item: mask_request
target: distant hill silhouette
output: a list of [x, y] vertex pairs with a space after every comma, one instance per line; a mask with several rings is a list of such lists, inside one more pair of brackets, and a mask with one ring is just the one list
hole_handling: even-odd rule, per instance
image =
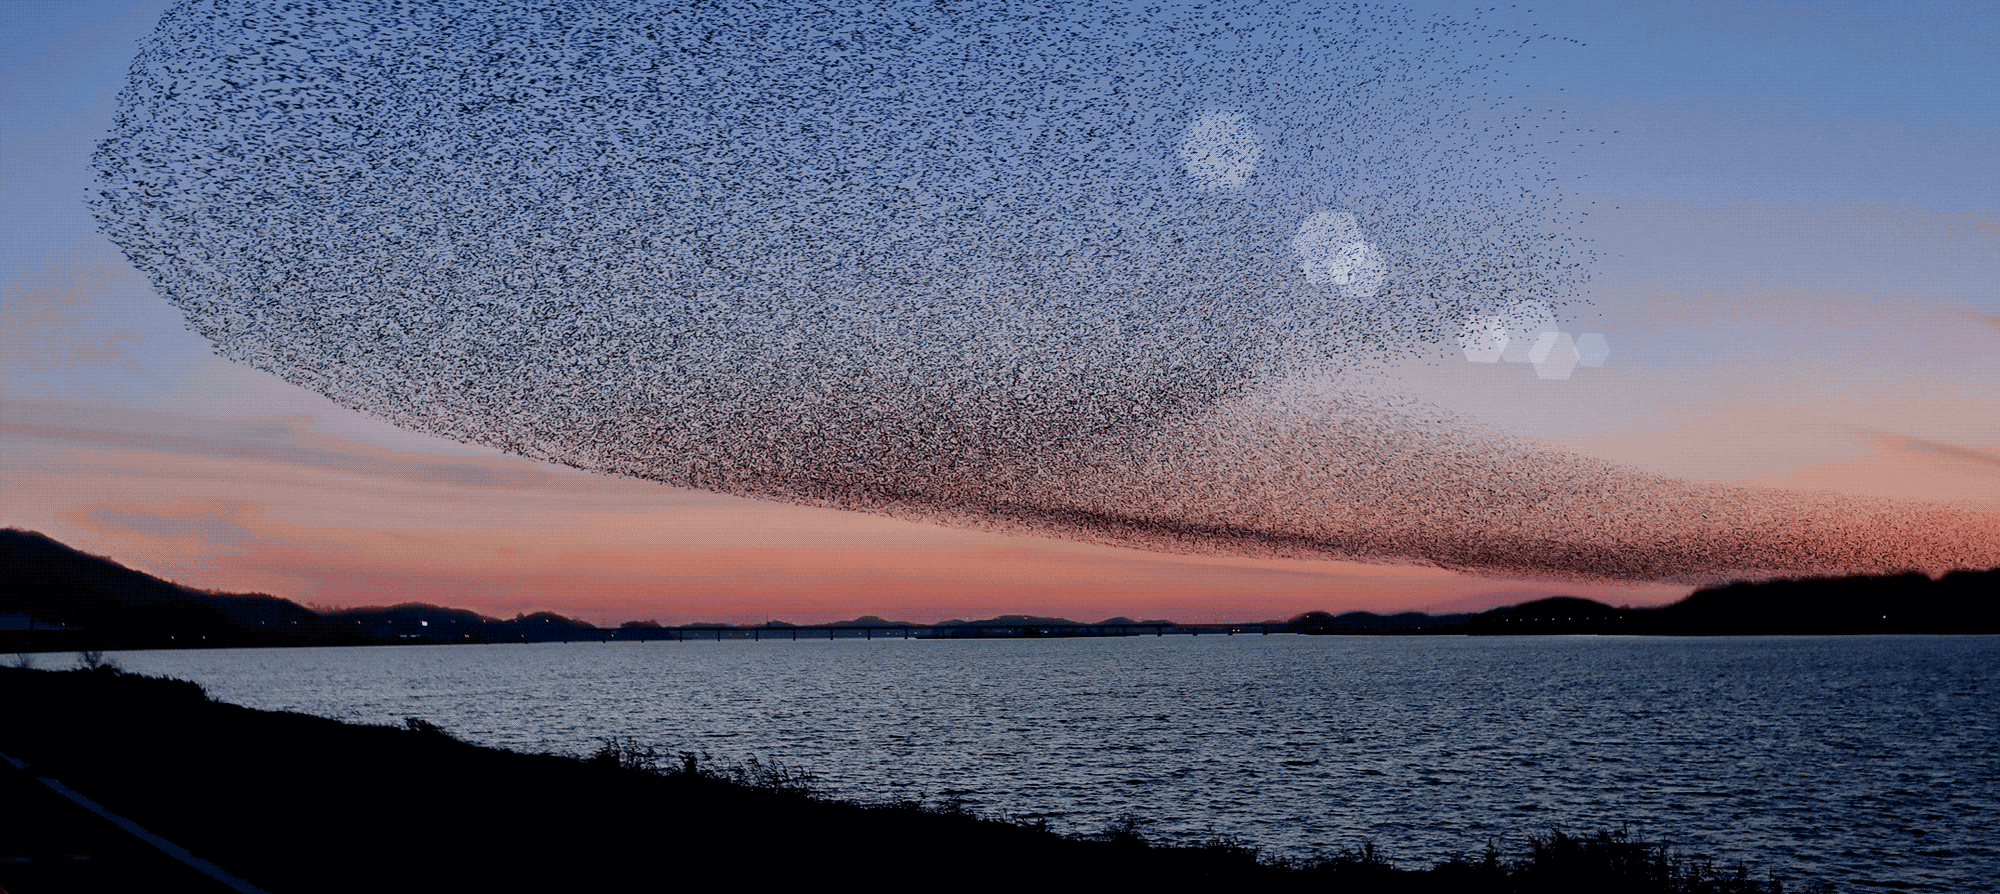
[[8, 529], [0, 532], [0, 615], [25, 616], [29, 627], [95, 631], [98, 636], [131, 632], [166, 638], [169, 644], [236, 645], [251, 628], [294, 625], [320, 616], [292, 602], [268, 595], [213, 593], [179, 585], [132, 570], [108, 559], [83, 553], [38, 533]]
[[1643, 623], [1655, 609], [1621, 609], [1583, 598], [1559, 596], [1498, 608], [1469, 617], [1466, 621], [1466, 632], [1476, 634], [1592, 634], [1636, 632], [1635, 627]]
[[1915, 573], [1891, 576], [1866, 576], [1742, 583], [1699, 590], [1680, 602], [1657, 610], [1648, 632], [1671, 634], [1783, 634], [2000, 633], [2000, 623], [1991, 609], [2000, 590], [2000, 568], [1981, 571], [1954, 571], [1937, 580]]
[[415, 603], [384, 607], [342, 609], [322, 613], [272, 595], [211, 592], [165, 581], [105, 558], [84, 553], [38, 533], [9, 528], [0, 531], [0, 620], [0, 648], [154, 648], [277, 645], [545, 641], [601, 637], [594, 625], [545, 612], [502, 621], [468, 611]]
[[1859, 576], [1737, 583], [1698, 590], [1679, 602], [1651, 609], [1619, 609], [1586, 599], [1559, 597], [1491, 610], [1469, 618], [1464, 632], [1476, 634], [1562, 634], [1730, 635], [1983, 634], [2000, 633], [1990, 607], [2000, 589], [2000, 568], [1981, 571], [1954, 571], [1936, 580], [1918, 573], [1884, 576]]
[[1462, 633], [1469, 615], [1455, 614], [1434, 616], [1425, 613], [1409, 612], [1386, 616], [1371, 612], [1357, 611], [1336, 615], [1322, 611], [1312, 611], [1294, 617], [1283, 623], [1296, 625], [1301, 633], [1328, 635], [1390, 635]]
[[994, 618], [981, 620], [949, 620], [938, 623], [937, 627], [1048, 627], [1081, 626], [1079, 622], [1061, 618], [1055, 618], [1019, 615], [1003, 615]]
[[851, 620], [834, 622], [819, 626], [840, 627], [878, 627], [901, 626], [917, 626], [904, 621], [886, 620], [876, 615], [865, 615]]
[[1100, 621], [1094, 626], [1105, 627], [1164, 627], [1173, 626], [1173, 622], [1165, 619], [1134, 620], [1124, 616], [1118, 616]]
[[1679, 602], [1661, 608], [1625, 609], [1577, 597], [1552, 597], [1478, 613], [1445, 615], [1306, 612], [1285, 621], [1193, 625], [1114, 618], [1091, 625], [1061, 618], [1014, 615], [920, 625], [866, 616], [834, 624], [798, 625], [780, 620], [747, 625], [708, 622], [667, 627], [653, 621], [632, 621], [609, 630], [546, 611], [501, 620], [466, 610], [416, 603], [320, 612], [271, 595], [221, 593], [186, 587], [127, 568], [111, 559], [83, 553], [38, 533], [9, 528], [0, 531], [0, 651], [100, 648], [160, 648], [271, 645], [328, 645], [750, 638], [900, 636], [963, 638], [1102, 636], [1232, 632], [1290, 632], [1325, 635], [1562, 634], [1731, 635], [1770, 634], [2000, 633], [1986, 608], [2000, 590], [2000, 569], [1953, 572], [1936, 581], [1920, 574], [1739, 583], [1699, 590]]

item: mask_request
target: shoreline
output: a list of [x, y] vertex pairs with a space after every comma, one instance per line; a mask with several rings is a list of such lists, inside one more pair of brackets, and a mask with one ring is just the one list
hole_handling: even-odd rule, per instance
[[[1038, 825], [972, 815], [953, 803], [854, 804], [815, 796], [810, 776], [775, 763], [712, 767], [686, 752], [672, 755], [609, 739], [593, 756], [528, 754], [470, 745], [414, 717], [399, 729], [214, 703], [197, 684], [106, 669], [65, 671], [0, 668], [0, 694], [12, 719], [0, 733], [0, 749], [170, 841], [268, 891], [634, 888], [665, 887], [696, 881], [823, 881], [835, 874], [877, 872], [987, 887], [1185, 884], [1189, 878], [1239, 882], [1267, 890], [1322, 889], [1404, 891], [1605, 890], [1760, 893], [1787, 889], [1759, 877], [1673, 859], [1666, 847], [1603, 832], [1577, 837], [1532, 830], [1529, 846], [1415, 869], [1393, 865], [1393, 850], [1364, 846], [1310, 860], [1268, 860], [1240, 839], [1168, 843], [1145, 839], [1137, 816], [1092, 835], [1062, 836]], [[28, 864], [4, 863], [0, 883], [13, 894], [77, 886], [34, 887], [17, 878]]]

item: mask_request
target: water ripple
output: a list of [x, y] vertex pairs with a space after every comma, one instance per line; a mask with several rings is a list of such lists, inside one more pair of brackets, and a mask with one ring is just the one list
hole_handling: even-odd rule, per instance
[[1994, 696], [2000, 637], [1677, 638], [1355, 638], [1275, 636], [959, 642], [648, 643], [126, 653], [116, 658], [127, 669], [195, 679], [227, 702], [384, 724], [418, 714], [475, 743], [583, 754], [611, 735], [732, 760], [763, 756], [817, 772], [833, 795], [862, 801], [958, 797], [978, 812], [1044, 818], [1061, 831], [1097, 831], [1128, 811], [1149, 819], [1148, 833], [1183, 838], [1236, 834], [1276, 854], [1304, 855], [1372, 840], [1410, 864], [1473, 852], [1490, 839], [1518, 849], [1525, 832], [1594, 829], [1628, 822], [1690, 854], [1858, 888], [1899, 884], [1930, 890], [2000, 889], [2000, 739], [2000, 700]]

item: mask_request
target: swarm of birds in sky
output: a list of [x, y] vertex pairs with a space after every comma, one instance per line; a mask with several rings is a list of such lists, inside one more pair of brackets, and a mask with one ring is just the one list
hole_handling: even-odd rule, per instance
[[[733, 494], [1170, 550], [1428, 563], [1491, 572], [1674, 580], [1793, 570], [1833, 536], [1837, 568], [1961, 560], [1956, 540], [1891, 557], [1840, 531], [1911, 525], [1908, 507], [1879, 505], [1827, 527], [1819, 505], [1683, 485], [1513, 442], [1407, 400], [1300, 385], [1303, 376], [1429, 353], [1456, 338], [1470, 360], [1532, 360], [1539, 370], [1603, 361], [1603, 335], [1556, 333], [1543, 318], [1579, 300], [1590, 260], [1521, 116], [1490, 92], [1510, 56], [1535, 39], [1484, 24], [1364, 5], [907, 2], [685, 3], [186, 0], [167, 13], [132, 65], [113, 132], [95, 154], [101, 227], [220, 353], [402, 426], [573, 466]], [[1726, 545], [1758, 524], [1807, 525], [1818, 547]]]

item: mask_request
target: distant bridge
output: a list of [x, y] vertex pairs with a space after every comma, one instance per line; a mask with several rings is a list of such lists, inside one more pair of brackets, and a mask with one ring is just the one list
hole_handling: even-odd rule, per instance
[[[604, 631], [606, 641], [798, 640], [853, 638], [950, 639], [1044, 638], [1078, 638], [1186, 635], [1190, 636], [1215, 635], [1325, 634], [1346, 632], [1322, 623], [1311, 623], [1072, 625], [983, 625], [945, 626], [895, 625], [812, 625], [753, 627], [692, 627], [622, 628]], [[1412, 628], [1408, 633], [1441, 632], [1445, 625], [1439, 623], [1437, 632]]]
[[237, 632], [202, 635], [186, 632], [103, 630], [75, 627], [26, 630], [0, 630], [0, 652], [39, 652], [248, 647], [302, 647], [582, 642], [771, 640], [900, 639], [908, 640], [1100, 638], [1104, 637], [1303, 634], [1364, 635], [1459, 634], [1467, 632], [1461, 623], [1402, 623], [1392, 627], [1346, 623], [1338, 619], [1290, 623], [1200, 624], [982, 624], [927, 626], [915, 624], [640, 627], [601, 628], [548, 625], [502, 628], [497, 624], [438, 624], [351, 632], [332, 624], [304, 630], [286, 625], [284, 633], [255, 635]]

